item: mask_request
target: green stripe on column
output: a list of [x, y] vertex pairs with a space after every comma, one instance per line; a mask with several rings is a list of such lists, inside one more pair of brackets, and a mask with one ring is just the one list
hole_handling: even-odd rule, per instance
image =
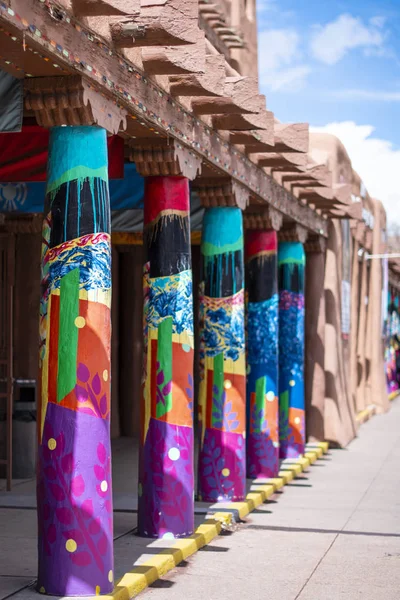
[[157, 384], [158, 392], [157, 397], [156, 414], [157, 418], [160, 418], [170, 411], [172, 407], [172, 328], [173, 322], [172, 317], [167, 317], [158, 325], [158, 335], [157, 358], [159, 365], [157, 373]]
[[[217, 403], [219, 400], [223, 407], [223, 401], [221, 400], [224, 390], [224, 356], [222, 352], [214, 357], [213, 363], [213, 396], [214, 398], [214, 394], [217, 394]], [[216, 420], [214, 417], [214, 413], [212, 413], [212, 427], [214, 427], [214, 421]], [[216, 393], [214, 390], [218, 390]]]
[[256, 394], [256, 405], [258, 410], [263, 410], [264, 408], [265, 401], [266, 387], [266, 378], [265, 376], [256, 380], [255, 392]]
[[79, 316], [79, 269], [73, 269], [61, 279], [60, 288], [59, 338], [58, 343], [58, 365], [57, 388], [57, 402], [61, 402], [64, 397], [73, 390], [76, 384], [77, 359], [78, 339], [78, 329], [75, 323], [75, 319]]

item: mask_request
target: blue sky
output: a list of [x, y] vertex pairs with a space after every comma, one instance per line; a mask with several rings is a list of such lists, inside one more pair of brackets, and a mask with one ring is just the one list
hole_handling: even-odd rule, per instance
[[400, 169], [400, 0], [287, 0], [257, 0], [260, 88], [267, 98], [267, 106], [282, 122], [309, 122], [311, 126], [321, 128], [337, 135], [344, 142], [354, 166], [364, 180], [370, 193], [384, 201], [390, 221], [400, 222], [400, 183], [397, 179]]

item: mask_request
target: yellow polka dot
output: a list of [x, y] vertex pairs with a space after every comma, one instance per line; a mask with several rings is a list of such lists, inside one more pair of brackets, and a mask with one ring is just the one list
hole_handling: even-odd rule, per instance
[[54, 438], [50, 438], [48, 441], [48, 447], [50, 450], [54, 450], [56, 448], [57, 444], [56, 440]]
[[86, 325], [86, 321], [84, 317], [80, 316], [78, 316], [77, 318], [76, 316], [74, 323], [77, 328], [82, 328]]
[[39, 590], [39, 591], [41, 594], [45, 594], [46, 592], [44, 587], [42, 585]]
[[98, 595], [99, 597], [101, 589], [100, 586], [97, 585], [95, 589], [95, 593], [97, 597]]
[[301, 423], [301, 419], [298, 417], [297, 416], [294, 420], [295, 425], [296, 424], [300, 424]]
[[77, 548], [77, 544], [75, 540], [71, 539], [68, 539], [65, 545], [66, 546], [66, 550], [71, 553], [75, 552]]
[[103, 373], [103, 380], [106, 381], [108, 380], [108, 370], [104, 370]]
[[230, 389], [232, 386], [232, 382], [229, 380], [225, 380], [224, 383], [224, 388], [226, 389]]
[[294, 380], [290, 380], [289, 383], [289, 384], [291, 387], [295, 386], [295, 381]]
[[111, 584], [113, 581], [113, 572], [111, 569], [108, 574], [108, 579]]
[[228, 468], [224, 468], [222, 471], [222, 475], [225, 477], [228, 477], [230, 474], [230, 470]]
[[106, 480], [103, 480], [100, 485], [101, 490], [104, 492], [106, 492], [108, 488], [108, 485]]

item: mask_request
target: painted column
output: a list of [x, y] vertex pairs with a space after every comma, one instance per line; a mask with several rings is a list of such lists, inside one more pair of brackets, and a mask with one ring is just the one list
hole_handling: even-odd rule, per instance
[[298, 242], [280, 242], [278, 250], [279, 311], [279, 417], [280, 455], [281, 459], [298, 457], [304, 453], [305, 438], [304, 369], [304, 283], [305, 255], [302, 243]]
[[278, 323], [277, 234], [275, 230], [249, 230], [246, 235], [246, 288], [248, 296], [247, 313], [247, 432], [246, 440], [247, 452], [247, 476], [251, 478], [276, 477], [279, 470], [279, 435], [278, 368]]
[[245, 376], [244, 301], [243, 227], [241, 209], [234, 207], [216, 207], [207, 209], [204, 214], [201, 249], [202, 271], [200, 287], [200, 382], [199, 402], [200, 444], [198, 490], [199, 499], [206, 501], [243, 500], [246, 494], [245, 483], [246, 454], [245, 449]]
[[111, 593], [113, 586], [113, 528], [110, 437], [111, 253], [106, 131], [99, 127], [56, 127], [51, 129], [42, 242], [40, 328], [40, 397], [38, 411], [38, 460], [37, 481], [39, 552], [38, 591], [58, 596], [80, 596]]
[[144, 366], [139, 477], [139, 503], [138, 526], [140, 536], [170, 538], [192, 534], [194, 527], [193, 425], [193, 313], [190, 235], [189, 180], [183, 177], [166, 176], [162, 177], [147, 177], [145, 183], [144, 212], [144, 244], [145, 254], [144, 277]]

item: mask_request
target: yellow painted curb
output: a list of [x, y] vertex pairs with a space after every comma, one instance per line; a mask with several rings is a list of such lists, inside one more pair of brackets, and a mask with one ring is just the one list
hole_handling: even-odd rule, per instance
[[259, 483], [258, 484], [256, 480], [252, 485], [250, 489], [252, 493], [254, 491], [263, 495], [263, 501], [264, 502], [274, 494], [276, 490], [274, 485]]
[[310, 461], [310, 465], [311, 464], [315, 463], [318, 459], [319, 457], [316, 451], [310, 451], [305, 453], [305, 457]]
[[312, 442], [307, 444], [306, 445], [306, 451], [313, 450], [315, 450], [319, 448], [321, 449], [323, 453], [327, 453], [329, 449], [329, 442]]
[[356, 417], [356, 420], [358, 424], [362, 424], [369, 420], [372, 416], [376, 414], [376, 407], [374, 404], [370, 404], [372, 405], [367, 406], [364, 410], [359, 412]]
[[[296, 459], [288, 459], [282, 462], [278, 477], [254, 480], [250, 491], [243, 502], [220, 503], [220, 510], [206, 518], [205, 522], [198, 527], [192, 536], [175, 540], [171, 547], [162, 550], [128, 572], [117, 582], [113, 592], [108, 595], [101, 595], [102, 600], [131, 600], [154, 582], [177, 566], [181, 562], [192, 555], [219, 535], [224, 526], [229, 526], [236, 513], [241, 520], [254, 510], [313, 463], [321, 456], [328, 451], [328, 442], [306, 444], [306, 451], [303, 457]], [[100, 596], [91, 596], [90, 600], [96, 600]]]
[[294, 479], [294, 475], [293, 472], [284, 468], [284, 469], [279, 471], [278, 475], [283, 479], [285, 484], [287, 484], [293, 480]]
[[283, 461], [281, 465], [282, 469], [285, 471], [289, 471], [293, 472], [296, 476], [302, 473], [303, 469], [302, 465], [296, 461], [297, 462], [289, 462]]
[[[225, 515], [222, 517], [221, 513], [217, 513], [219, 519], [209, 518], [201, 525], [197, 528], [195, 533], [187, 538], [183, 538], [175, 541], [173, 545], [169, 548], [161, 550], [157, 555], [149, 558], [144, 562], [125, 574], [116, 584], [114, 591], [108, 595], [102, 595], [101, 598], [107, 600], [129, 600], [137, 595], [184, 560], [206, 545], [219, 535], [222, 528], [220, 518], [226, 519]], [[98, 596], [92, 596], [91, 600], [98, 600]], [[231, 516], [227, 512], [230, 521]]]

